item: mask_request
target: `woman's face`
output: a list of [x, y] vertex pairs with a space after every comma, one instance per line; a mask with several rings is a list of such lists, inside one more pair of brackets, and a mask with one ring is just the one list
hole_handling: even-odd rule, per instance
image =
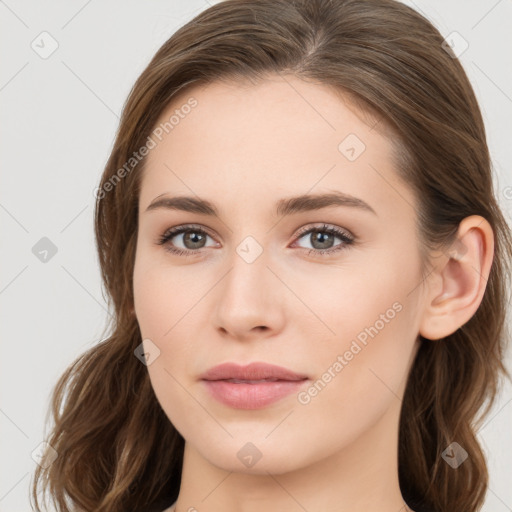
[[[215, 83], [183, 93], [162, 115], [158, 123], [172, 119], [165, 129], [153, 132], [139, 199], [139, 221], [134, 278], [135, 312], [149, 357], [148, 371], [154, 391], [168, 418], [194, 450], [213, 465], [233, 472], [279, 473], [301, 468], [337, 453], [353, 454], [355, 461], [365, 448], [392, 451], [406, 378], [418, 344], [423, 289], [416, 231], [416, 199], [395, 174], [390, 143], [373, 123], [366, 124], [329, 89], [290, 77], [277, 77], [257, 85]], [[279, 384], [257, 384], [251, 401], [250, 383], [206, 383], [201, 376], [212, 367], [228, 361], [243, 365], [258, 361], [278, 365], [308, 378], [298, 383], [281, 383], [289, 393], [265, 404], [262, 389], [273, 396]], [[157, 201], [187, 196], [193, 199], [180, 203], [188, 207], [205, 200], [217, 215], [205, 207], [184, 209]], [[244, 385], [243, 397], [227, 403], [214, 398], [211, 389], [223, 389], [228, 398]], [[164, 244], [158, 243], [169, 230], [187, 225], [189, 230], [170, 236]], [[254, 465], [246, 464], [246, 454], [261, 457]]]

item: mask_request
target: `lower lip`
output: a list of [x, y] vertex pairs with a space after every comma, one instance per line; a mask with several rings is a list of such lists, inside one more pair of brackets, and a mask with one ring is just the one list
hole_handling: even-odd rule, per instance
[[286, 396], [297, 392], [309, 379], [295, 381], [268, 381], [255, 384], [245, 383], [234, 383], [223, 380], [212, 381], [204, 380], [205, 384], [212, 396], [220, 402], [228, 406], [239, 409], [257, 409], [262, 408], [278, 401]]

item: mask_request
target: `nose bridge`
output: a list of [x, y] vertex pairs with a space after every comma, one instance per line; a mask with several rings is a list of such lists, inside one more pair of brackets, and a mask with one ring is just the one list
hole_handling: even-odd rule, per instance
[[253, 307], [262, 297], [262, 292], [265, 288], [268, 296], [268, 274], [272, 274], [267, 267], [268, 261], [268, 253], [258, 241], [253, 236], [248, 236], [241, 241], [235, 248], [230, 260], [230, 271], [226, 277], [226, 281], [223, 293], [224, 297], [240, 304], [244, 302], [248, 301], [248, 305], [254, 302]]
[[263, 326], [275, 328], [279, 310], [279, 292], [276, 288], [277, 283], [271, 284], [276, 278], [267, 266], [269, 263], [268, 252], [253, 236], [247, 236], [236, 246], [229, 260], [230, 270], [224, 278], [218, 294], [216, 310], [218, 325], [223, 327], [226, 331], [240, 335], [244, 332], [248, 332], [254, 327], [259, 327]]

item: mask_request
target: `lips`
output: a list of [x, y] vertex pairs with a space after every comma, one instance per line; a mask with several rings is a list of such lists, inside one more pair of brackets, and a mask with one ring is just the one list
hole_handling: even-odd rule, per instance
[[288, 381], [300, 381], [308, 378], [306, 375], [297, 373], [289, 369], [283, 367], [261, 362], [256, 362], [245, 366], [242, 366], [235, 363], [224, 363], [210, 369], [200, 376], [202, 380], [213, 381], [223, 380], [234, 383], [252, 383], [257, 384], [263, 382]]
[[231, 408], [252, 410], [264, 408], [280, 401], [291, 394], [296, 393], [308, 384], [308, 377], [283, 367], [260, 362], [255, 362], [243, 367], [234, 363], [226, 363], [213, 367], [201, 376], [202, 382], [212, 398]]

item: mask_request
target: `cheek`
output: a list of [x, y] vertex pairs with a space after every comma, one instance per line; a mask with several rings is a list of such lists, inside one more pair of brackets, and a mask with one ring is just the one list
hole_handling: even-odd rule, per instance
[[191, 397], [187, 391], [188, 383], [184, 375], [187, 365], [183, 365], [183, 361], [190, 362], [194, 356], [192, 344], [180, 343], [180, 339], [190, 336], [189, 322], [193, 320], [191, 306], [200, 297], [199, 290], [194, 291], [189, 278], [185, 278], [179, 271], [172, 271], [164, 264], [155, 262], [155, 258], [145, 257], [144, 253], [139, 253], [135, 263], [133, 279], [135, 312], [143, 340], [150, 339], [158, 348], [159, 354], [147, 368], [152, 387], [157, 399], [168, 418], [182, 435], [188, 433], [190, 426], [187, 419], [190, 415]]
[[169, 301], [169, 294], [165, 292], [165, 288], [160, 280], [156, 271], [150, 268], [145, 268], [140, 264], [135, 266], [133, 283], [134, 289], [134, 302], [135, 312], [143, 338], [152, 338], [159, 337], [164, 327], [162, 324], [162, 313], [167, 304], [170, 310], [172, 310], [172, 305]]
[[376, 324], [378, 330], [382, 331], [400, 315], [399, 310], [403, 310], [408, 299], [407, 295], [411, 288], [410, 282], [414, 282], [413, 274], [415, 270], [400, 269], [398, 264], [394, 269], [391, 265], [379, 267], [374, 261], [365, 263], [359, 261], [357, 265], [338, 268], [328, 268], [328, 273], [324, 269], [306, 278], [295, 276], [294, 291], [298, 297], [303, 298], [310, 312], [305, 310], [304, 318], [312, 318], [320, 327], [319, 321], [324, 324], [322, 339], [336, 348], [343, 348], [347, 340], [359, 337], [363, 342], [368, 336], [365, 330]]
[[[330, 439], [329, 445], [319, 441], [315, 449], [326, 454], [335, 449], [347, 446], [379, 421], [391, 408], [399, 408], [411, 361], [411, 354], [415, 337], [410, 328], [411, 313], [406, 303], [400, 311], [391, 308], [386, 318], [388, 323], [374, 316], [375, 311], [386, 314], [389, 297], [381, 296], [380, 301], [384, 308], [378, 306], [355, 319], [346, 316], [344, 321], [335, 325], [340, 334], [334, 343], [324, 342], [314, 356], [322, 369], [308, 389], [298, 398], [299, 408], [297, 418], [302, 418], [309, 431], [314, 431], [319, 439]], [[365, 315], [372, 320], [364, 321]]]
[[143, 337], [149, 337], [162, 338], [165, 333], [169, 331], [179, 318], [183, 316], [193, 303], [200, 290], [195, 290], [194, 280], [187, 278], [186, 272], [170, 268], [165, 261], [142, 253], [136, 259], [133, 278], [135, 312]]
[[[399, 394], [411, 362], [411, 356], [417, 336], [418, 329], [416, 317], [416, 295], [410, 292], [417, 286], [420, 273], [412, 258], [402, 258], [398, 255], [394, 258], [384, 258], [379, 261], [386, 261], [386, 265], [378, 265], [378, 259], [361, 266], [358, 271], [340, 271], [339, 278], [326, 279], [322, 289], [322, 279], [315, 281], [318, 286], [310, 288], [308, 305], [319, 315], [332, 332], [323, 335], [320, 343], [315, 346], [316, 366], [319, 370], [318, 398], [312, 398], [311, 402], [317, 401], [319, 405], [318, 414], [324, 407], [343, 415], [348, 411], [361, 418], [387, 404]], [[317, 391], [311, 389], [313, 396]]]

